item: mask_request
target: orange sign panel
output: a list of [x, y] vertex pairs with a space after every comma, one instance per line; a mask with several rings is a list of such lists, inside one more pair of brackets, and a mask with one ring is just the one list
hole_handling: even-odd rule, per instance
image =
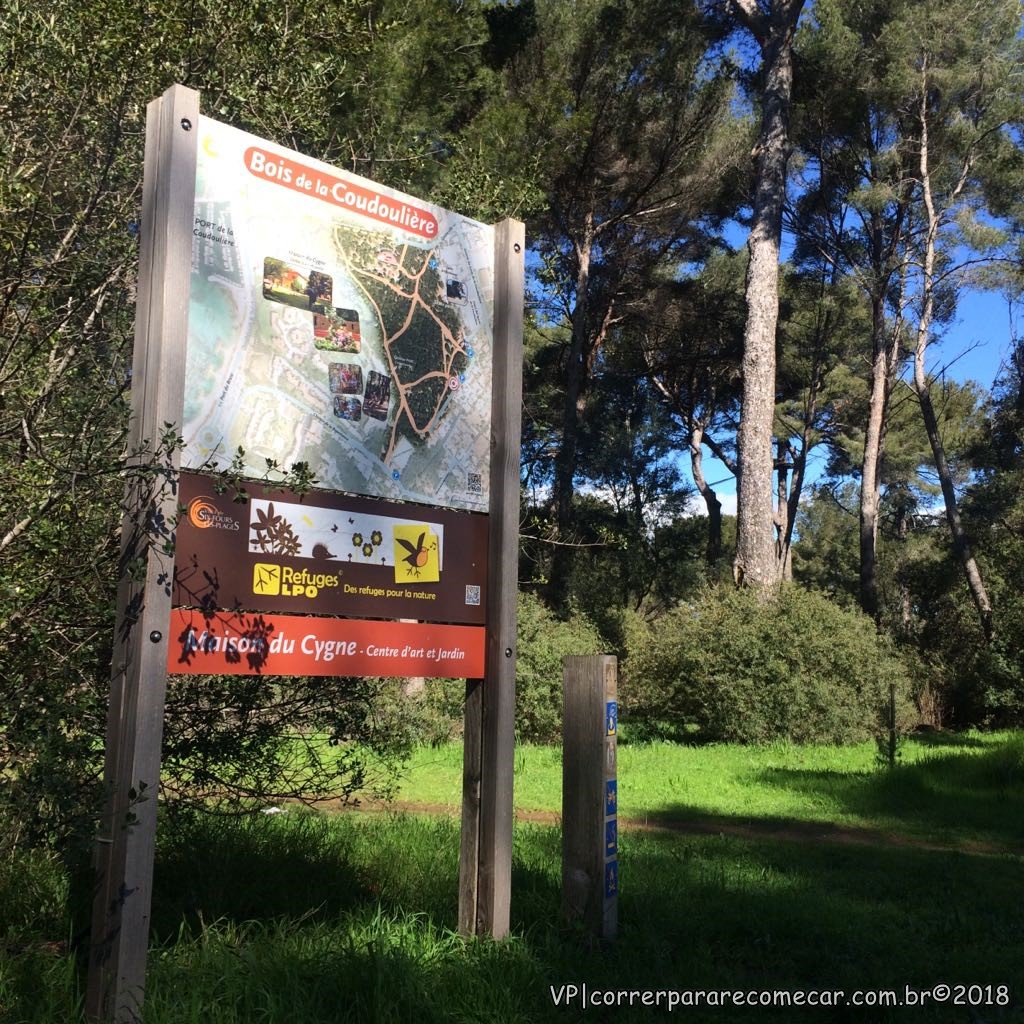
[[174, 674], [244, 674], [332, 676], [418, 676], [452, 678], [478, 678], [484, 675], [485, 627], [411, 622], [326, 618], [273, 614], [221, 612], [177, 608], [172, 611], [170, 642], [168, 646], [168, 672]]

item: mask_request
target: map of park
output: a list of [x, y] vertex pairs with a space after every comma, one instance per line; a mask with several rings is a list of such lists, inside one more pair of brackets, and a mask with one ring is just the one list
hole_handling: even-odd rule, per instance
[[227, 467], [241, 447], [246, 474], [262, 478], [269, 461], [284, 470], [299, 461], [309, 464], [319, 487], [473, 510], [487, 510], [493, 302], [493, 229], [431, 206], [438, 219], [437, 237], [427, 240], [400, 229], [366, 224], [366, 219], [265, 182], [243, 179], [243, 188], [228, 171], [227, 151], [238, 150], [249, 136], [206, 120], [198, 165], [184, 424], [185, 467]]
[[402, 437], [417, 446], [430, 437], [465, 378], [469, 359], [460, 316], [446, 298], [446, 283], [439, 274], [436, 252], [403, 245], [396, 253], [378, 232], [365, 231], [338, 224], [335, 229], [336, 252], [339, 260], [372, 309], [381, 340], [384, 358], [395, 387], [397, 405], [381, 460], [390, 465]]

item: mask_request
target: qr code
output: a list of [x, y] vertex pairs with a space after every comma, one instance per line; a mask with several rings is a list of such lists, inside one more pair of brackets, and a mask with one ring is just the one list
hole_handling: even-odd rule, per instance
[[466, 594], [465, 601], [466, 605], [475, 606], [479, 606], [481, 598], [481, 589], [479, 585], [466, 585]]
[[469, 493], [478, 494], [482, 493], [482, 481], [480, 473], [467, 473], [467, 490]]

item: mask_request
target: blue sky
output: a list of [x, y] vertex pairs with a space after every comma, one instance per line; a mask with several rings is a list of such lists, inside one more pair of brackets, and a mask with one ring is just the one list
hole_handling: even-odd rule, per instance
[[[970, 291], [962, 295], [958, 311], [957, 322], [948, 329], [936, 353], [935, 365], [940, 366], [961, 354], [966, 353], [949, 367], [949, 374], [958, 381], [973, 380], [990, 389], [1001, 365], [1008, 358], [1012, 347], [1010, 315], [1005, 297], [992, 292]], [[969, 351], [972, 345], [978, 346]]]

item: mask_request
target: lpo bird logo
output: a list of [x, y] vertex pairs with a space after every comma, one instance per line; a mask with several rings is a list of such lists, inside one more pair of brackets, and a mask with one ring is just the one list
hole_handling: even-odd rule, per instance
[[395, 579], [396, 583], [418, 583], [439, 582], [440, 574], [438, 537], [425, 525], [397, 525], [393, 527], [394, 545]]

